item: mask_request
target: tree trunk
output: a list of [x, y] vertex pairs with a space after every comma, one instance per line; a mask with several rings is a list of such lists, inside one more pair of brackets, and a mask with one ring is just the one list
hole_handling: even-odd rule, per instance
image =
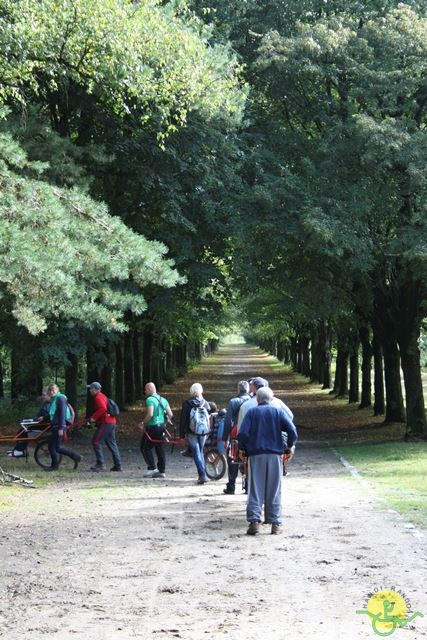
[[363, 408], [370, 407], [372, 402], [372, 358], [373, 352], [370, 340], [370, 335], [369, 328], [366, 324], [359, 329], [359, 335], [362, 347], [362, 381], [361, 400], [359, 408]]
[[331, 336], [331, 332], [328, 322], [322, 322], [320, 333], [321, 347], [322, 358], [323, 372], [322, 376], [323, 384], [322, 388], [327, 389], [331, 387], [331, 364], [332, 360], [331, 349], [331, 344], [332, 340]]
[[372, 345], [374, 365], [374, 415], [385, 415], [385, 401], [384, 378], [383, 357], [381, 345], [374, 330]]
[[143, 386], [152, 380], [152, 353], [154, 337], [151, 327], [145, 327], [143, 334]]
[[343, 397], [348, 395], [348, 368], [349, 352], [348, 339], [342, 337], [338, 339], [337, 352], [337, 370], [338, 374], [337, 383], [337, 397]]
[[4, 398], [4, 369], [2, 360], [0, 358], [0, 398]]
[[135, 401], [135, 390], [134, 367], [133, 340], [133, 330], [130, 328], [124, 337], [124, 359], [125, 399], [125, 403], [128, 405], [133, 405]]
[[349, 396], [349, 403], [355, 403], [359, 402], [359, 340], [354, 335], [351, 340], [350, 349], [350, 358], [349, 362], [350, 366], [350, 373]]
[[400, 305], [402, 311], [398, 319], [398, 337], [405, 388], [406, 402], [406, 436], [427, 437], [427, 427], [421, 370], [419, 343], [422, 317], [419, 310], [422, 298], [419, 287], [416, 282], [411, 281], [402, 287]]
[[405, 414], [401, 383], [401, 378], [400, 357], [397, 342], [395, 337], [391, 335], [384, 335], [383, 340], [384, 369], [386, 400], [385, 422], [405, 422]]
[[41, 395], [43, 381], [41, 376], [42, 368], [42, 361], [40, 347], [40, 339], [36, 337], [31, 336], [22, 330], [18, 329], [14, 338], [14, 343], [11, 349], [11, 399], [35, 397]]
[[68, 358], [70, 363], [65, 369], [65, 395], [67, 396], [68, 400], [74, 409], [76, 420], [78, 417], [78, 366], [79, 360], [77, 355], [69, 353]]
[[142, 369], [142, 363], [141, 342], [139, 330], [135, 329], [133, 333], [133, 343], [134, 365], [134, 373], [135, 395], [135, 399], [140, 400], [143, 396]]
[[310, 341], [308, 335], [302, 335], [300, 340], [301, 344], [301, 372], [305, 377], [310, 377], [311, 373], [310, 354]]
[[115, 400], [121, 409], [124, 409], [125, 405], [125, 395], [124, 372], [124, 363], [123, 344], [123, 340], [121, 339], [115, 344]]

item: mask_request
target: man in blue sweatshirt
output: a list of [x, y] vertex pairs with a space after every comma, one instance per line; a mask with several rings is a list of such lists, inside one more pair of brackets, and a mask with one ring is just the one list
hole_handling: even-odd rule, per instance
[[264, 508], [265, 523], [271, 524], [271, 534], [281, 534], [281, 494], [283, 469], [282, 456], [284, 452], [282, 431], [287, 434], [287, 448], [293, 453], [295, 444], [297, 440], [297, 432], [295, 426], [287, 413], [281, 408], [271, 405], [274, 395], [269, 387], [263, 386], [256, 392], [257, 406], [249, 409], [243, 420], [238, 433], [239, 448], [248, 456], [248, 486], [247, 519], [249, 523], [247, 535], [256, 535], [259, 531], [263, 504]]

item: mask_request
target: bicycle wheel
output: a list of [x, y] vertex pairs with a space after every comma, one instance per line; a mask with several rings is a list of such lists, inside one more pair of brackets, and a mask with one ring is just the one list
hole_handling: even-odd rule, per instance
[[206, 473], [209, 479], [214, 480], [218, 480], [222, 478], [225, 474], [227, 470], [227, 461], [226, 456], [218, 452], [218, 450], [214, 448], [209, 448], [204, 450], [204, 456], [206, 469]]
[[[48, 442], [50, 442], [46, 439], [41, 441], [37, 444], [35, 448], [34, 455], [36, 462], [44, 469], [51, 468], [51, 458], [48, 447]], [[58, 463], [59, 465], [62, 459], [62, 455], [58, 453]]]

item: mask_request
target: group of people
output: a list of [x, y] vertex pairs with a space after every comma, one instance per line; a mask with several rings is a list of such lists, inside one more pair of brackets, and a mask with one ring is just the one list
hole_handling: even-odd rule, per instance
[[[264, 507], [264, 523], [271, 525], [271, 534], [281, 533], [281, 498], [283, 467], [283, 454], [293, 455], [297, 438], [292, 411], [282, 401], [275, 397], [266, 379], [257, 376], [248, 380], [239, 381], [236, 395], [230, 399], [225, 414], [223, 440], [237, 439], [240, 455], [247, 459], [247, 535], [258, 535]], [[142, 431], [141, 452], [147, 466], [144, 477], [165, 478], [166, 460], [164, 445], [165, 424], [172, 421], [173, 414], [167, 399], [159, 395], [153, 382], [145, 384], [145, 408], [139, 427]], [[189, 455], [193, 458], [198, 473], [197, 484], [203, 485], [208, 481], [204, 455], [204, 448], [208, 434], [212, 427], [211, 420], [217, 409], [215, 403], [205, 400], [201, 383], [193, 383], [190, 388], [190, 397], [182, 403], [179, 429], [180, 437], [187, 439]], [[34, 419], [34, 423], [50, 421], [51, 437], [48, 444], [52, 465], [46, 471], [56, 471], [59, 467], [59, 454], [72, 458], [75, 469], [82, 460], [81, 455], [65, 447], [68, 411], [67, 399], [54, 382], [43, 390], [44, 403]], [[93, 400], [93, 411], [89, 420], [96, 426], [92, 441], [96, 462], [90, 469], [94, 472], [105, 471], [104, 443], [112, 455], [113, 465], [110, 470], [117, 473], [122, 470], [121, 457], [116, 438], [116, 418], [108, 412], [108, 397], [103, 393], [101, 384], [95, 381], [86, 386]], [[239, 465], [229, 457], [228, 481], [223, 494], [234, 494]], [[25, 440], [20, 437], [13, 451], [7, 453], [16, 456], [23, 455]], [[157, 462], [153, 459], [156, 452]]]
[[[241, 456], [247, 457], [247, 507], [248, 535], [259, 534], [263, 507], [264, 509], [264, 523], [271, 525], [271, 534], [281, 533], [283, 453], [293, 456], [297, 439], [297, 431], [293, 421], [293, 413], [285, 403], [274, 396], [267, 380], [257, 376], [248, 381], [243, 380], [238, 383], [237, 395], [229, 400], [225, 416], [223, 436], [224, 440], [237, 439]], [[149, 383], [145, 389], [147, 395], [146, 408], [141, 426], [149, 435], [142, 438], [141, 450], [148, 466], [145, 477], [165, 477], [165, 459], [162, 438], [162, 414], [172, 418], [172, 413], [166, 400], [157, 395], [153, 384]], [[204, 484], [208, 481], [203, 451], [208, 431], [201, 429], [199, 433], [195, 427], [195, 415], [204, 411], [212, 416], [216, 408], [215, 403], [207, 401], [203, 396], [203, 389], [201, 383], [194, 383], [190, 388], [190, 397], [183, 402], [180, 418], [180, 437], [186, 437], [198, 474], [197, 484]], [[229, 458], [227, 483], [224, 494], [234, 494], [238, 469], [236, 461]], [[156, 449], [158, 460], [156, 469], [152, 448]]]

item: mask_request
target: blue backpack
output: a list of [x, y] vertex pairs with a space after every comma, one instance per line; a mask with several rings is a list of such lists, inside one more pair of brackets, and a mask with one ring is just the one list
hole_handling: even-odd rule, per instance
[[198, 406], [192, 408], [190, 412], [190, 416], [189, 429], [192, 433], [199, 436], [206, 435], [210, 430], [209, 414], [205, 406]]

